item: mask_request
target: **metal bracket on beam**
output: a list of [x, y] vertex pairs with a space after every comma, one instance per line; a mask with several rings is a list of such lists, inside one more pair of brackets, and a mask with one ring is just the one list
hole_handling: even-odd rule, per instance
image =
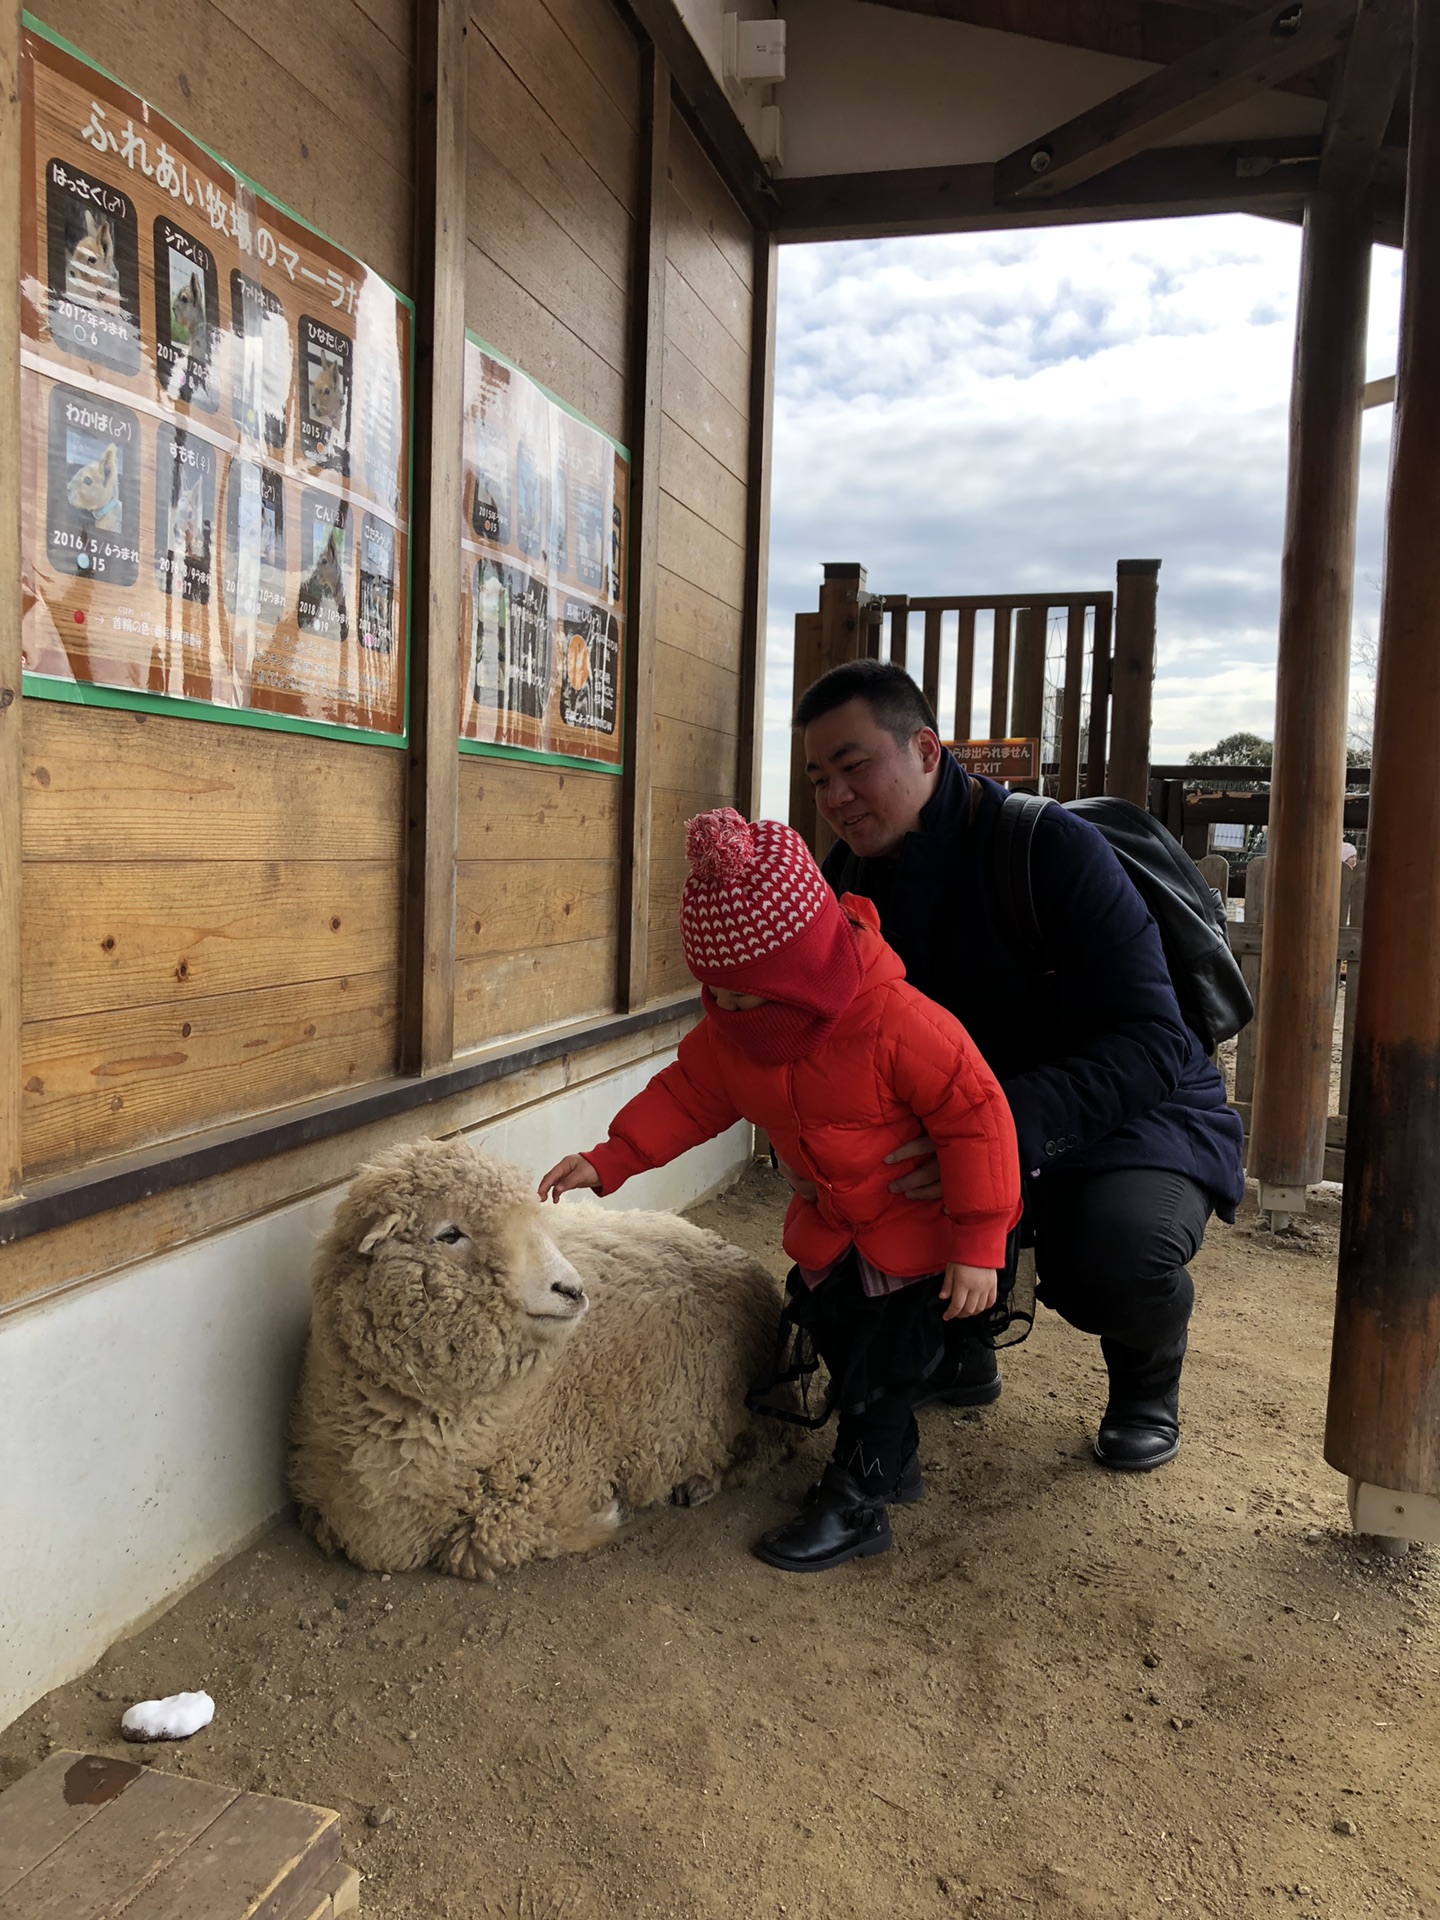
[[1307, 1205], [1307, 1190], [1305, 1186], [1287, 1186], [1269, 1185], [1261, 1182], [1258, 1189], [1258, 1204], [1261, 1211], [1269, 1214], [1272, 1231], [1284, 1231], [1294, 1216], [1305, 1214]]
[[1408, 1493], [1378, 1487], [1351, 1477], [1348, 1482], [1347, 1495], [1352, 1524], [1356, 1533], [1376, 1536], [1383, 1540], [1440, 1544], [1440, 1496]]

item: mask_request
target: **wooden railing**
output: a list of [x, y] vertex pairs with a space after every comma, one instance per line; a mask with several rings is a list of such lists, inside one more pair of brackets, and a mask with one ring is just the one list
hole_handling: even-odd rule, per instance
[[[1324, 1175], [1327, 1179], [1342, 1180], [1353, 1055], [1365, 886], [1364, 862], [1342, 870], [1340, 919], [1336, 935], [1336, 987], [1343, 1000], [1338, 1086], [1332, 1081], [1332, 1101], [1337, 1109], [1327, 1121]], [[1231, 943], [1258, 1010], [1265, 927], [1265, 882], [1267, 859], [1262, 855], [1250, 861], [1246, 873], [1244, 920], [1230, 923]], [[1244, 1121], [1248, 1139], [1255, 1078], [1259, 1022], [1258, 1015], [1237, 1038], [1232, 1102]], [[1210, 883], [1224, 892], [1226, 861], [1213, 854], [1199, 863]]]

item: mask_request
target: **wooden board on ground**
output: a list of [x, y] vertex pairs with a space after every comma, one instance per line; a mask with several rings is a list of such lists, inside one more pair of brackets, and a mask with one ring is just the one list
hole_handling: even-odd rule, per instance
[[356, 1878], [341, 1865], [339, 1816], [330, 1810], [195, 1781], [100, 1756], [61, 1750], [0, 1796], [0, 1915], [5, 1920], [100, 1920], [122, 1910], [133, 1920], [277, 1920], [355, 1910]]

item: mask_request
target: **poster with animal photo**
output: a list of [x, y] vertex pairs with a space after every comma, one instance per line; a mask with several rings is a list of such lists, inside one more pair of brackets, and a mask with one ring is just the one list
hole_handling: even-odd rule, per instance
[[465, 558], [460, 660], [462, 753], [504, 753], [549, 762], [621, 771], [630, 459], [625, 449], [484, 343], [467, 335], [465, 372], [464, 479], [460, 535]]
[[405, 744], [407, 724], [412, 305], [387, 283], [27, 15], [22, 49], [21, 106], [23, 658], [26, 696], [113, 704]]

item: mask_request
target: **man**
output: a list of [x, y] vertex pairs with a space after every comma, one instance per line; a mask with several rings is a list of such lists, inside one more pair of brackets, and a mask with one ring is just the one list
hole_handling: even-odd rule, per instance
[[[919, 688], [897, 667], [862, 660], [834, 669], [804, 693], [795, 715], [819, 812], [839, 837], [822, 867], [833, 888], [872, 898], [914, 985], [960, 1018], [1004, 1088], [1015, 1120], [1026, 1190], [1025, 1240], [1034, 1242], [1040, 1299], [1076, 1327], [1101, 1339], [1110, 1392], [1094, 1451], [1106, 1467], [1143, 1472], [1174, 1459], [1179, 1447], [1179, 1385], [1194, 1294], [1188, 1269], [1212, 1210], [1231, 1221], [1243, 1191], [1241, 1120], [1227, 1105], [1223, 1082], [1180, 1014], [1157, 928], [1108, 844], [1093, 825], [1055, 806], [1043, 810], [1031, 844], [1031, 883], [1044, 949], [1038, 957], [1023, 950], [1002, 920], [996, 897], [994, 835], [1005, 789], [966, 773], [941, 745], [934, 716]], [[958, 1396], [973, 1405], [999, 1394], [993, 1354], [971, 1349]], [[927, 1140], [910, 1149], [918, 1164], [897, 1176], [897, 1190], [934, 1196], [939, 1179]]]

